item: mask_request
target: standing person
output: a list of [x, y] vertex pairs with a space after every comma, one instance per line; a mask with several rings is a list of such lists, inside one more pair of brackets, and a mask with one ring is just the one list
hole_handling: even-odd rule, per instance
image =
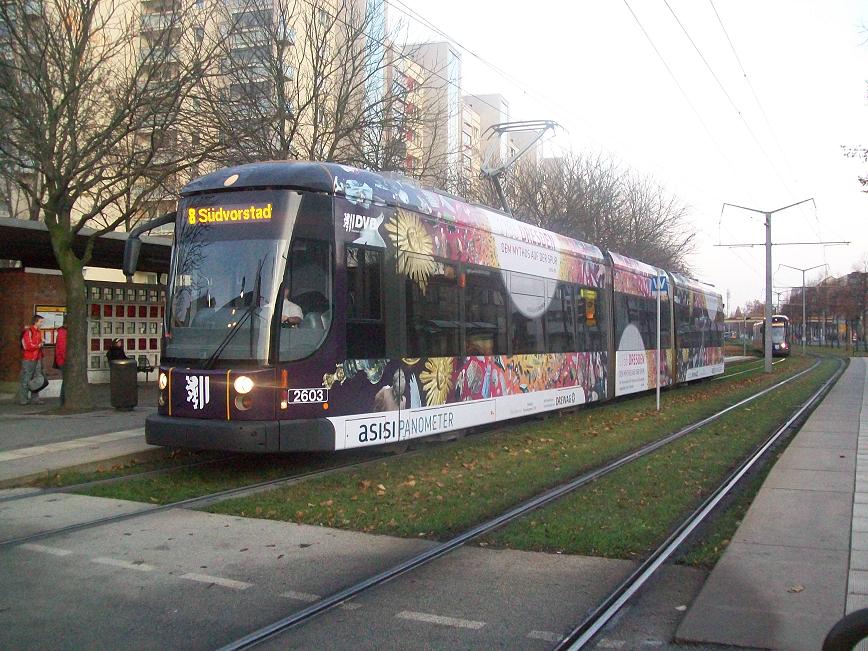
[[54, 366], [61, 371], [60, 406], [63, 406], [65, 402], [65, 375], [64, 370], [67, 347], [67, 330], [64, 319], [63, 324], [58, 328], [55, 346]]
[[29, 383], [37, 373], [42, 374], [41, 363], [43, 352], [42, 336], [39, 328], [43, 320], [42, 316], [35, 313], [31, 319], [31, 325], [23, 331], [21, 339], [22, 353], [22, 367], [20, 377], [19, 404], [24, 405], [31, 404], [44, 404], [38, 396], [38, 391], [31, 393]]
[[123, 341], [119, 338], [115, 338], [112, 342], [110, 347], [106, 354], [108, 361], [128, 359], [123, 347]]

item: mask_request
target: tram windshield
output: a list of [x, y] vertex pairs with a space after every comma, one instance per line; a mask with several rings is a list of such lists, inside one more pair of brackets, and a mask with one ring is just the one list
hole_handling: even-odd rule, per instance
[[252, 365], [267, 363], [271, 330], [281, 322], [274, 318], [275, 306], [283, 306], [281, 289], [292, 232], [302, 203], [300, 194], [287, 191], [240, 191], [196, 196], [181, 202], [170, 283], [164, 360], [208, 361], [207, 365], [247, 362]]
[[773, 324], [771, 329], [772, 337], [772, 342], [776, 344], [783, 343], [785, 340], [785, 325], [781, 324]]

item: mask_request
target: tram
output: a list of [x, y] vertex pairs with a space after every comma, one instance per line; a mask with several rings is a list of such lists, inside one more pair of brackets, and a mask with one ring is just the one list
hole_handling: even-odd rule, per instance
[[[788, 317], [784, 315], [772, 315], [771, 322], [772, 320], [772, 355], [775, 357], [784, 357], [789, 356], [791, 349], [791, 331]], [[752, 343], [754, 350], [762, 354], [765, 352], [765, 343], [764, 339], [765, 323], [763, 320], [754, 324]]]
[[670, 385], [723, 373], [723, 307], [719, 293], [697, 281], [510, 218], [504, 213], [417, 185], [414, 181], [329, 163], [267, 162], [222, 169], [193, 181], [182, 190], [177, 211], [137, 228], [128, 239], [123, 270], [134, 273], [141, 232], [172, 221], [175, 229], [159, 376], [158, 411], [146, 419], [146, 440], [151, 444], [192, 448], [268, 452], [345, 449], [402, 442], [653, 389], [657, 383], [655, 279], [668, 278], [668, 292], [661, 297], [661, 385]]

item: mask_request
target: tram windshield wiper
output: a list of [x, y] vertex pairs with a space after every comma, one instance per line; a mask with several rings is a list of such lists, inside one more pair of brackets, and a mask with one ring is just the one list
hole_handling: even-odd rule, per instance
[[[214, 365], [240, 328], [251, 316], [255, 308], [259, 307], [261, 283], [261, 273], [265, 262], [265, 258], [259, 262], [255, 282], [250, 298], [250, 304], [242, 315], [231, 327], [220, 343], [203, 365], [203, 369], [211, 369]], [[251, 349], [252, 347], [252, 325], [251, 327]]]

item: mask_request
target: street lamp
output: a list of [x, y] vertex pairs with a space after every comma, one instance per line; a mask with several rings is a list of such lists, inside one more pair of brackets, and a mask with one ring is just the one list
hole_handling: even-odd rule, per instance
[[764, 370], [767, 374], [772, 372], [772, 351], [771, 334], [772, 314], [771, 310], [772, 294], [772, 256], [771, 219], [772, 215], [814, 199], [807, 199], [770, 211], [765, 211], [733, 204], [723, 203], [724, 207], [730, 206], [765, 215], [765, 247], [766, 259], [765, 272], [766, 278], [764, 320], [765, 343], [764, 350]]
[[805, 276], [806, 272], [821, 267], [828, 267], [828, 264], [822, 264], [807, 268], [799, 268], [784, 264], [779, 264], [779, 267], [786, 267], [792, 269], [797, 270], [802, 272], [802, 318], [802, 349], [803, 355], [805, 354], [806, 342], [806, 299]]

